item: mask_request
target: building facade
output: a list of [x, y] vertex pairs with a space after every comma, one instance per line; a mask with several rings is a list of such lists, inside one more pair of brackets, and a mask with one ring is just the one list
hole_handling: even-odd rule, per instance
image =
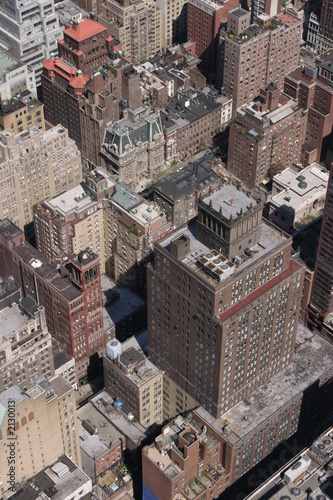
[[103, 169], [99, 168], [85, 175], [86, 186], [79, 185], [57, 197], [46, 200], [34, 206], [34, 219], [37, 249], [48, 259], [61, 261], [68, 253], [78, 253], [89, 247], [100, 256], [101, 272], [109, 275], [119, 284], [129, 287], [142, 294], [146, 284], [145, 271], [145, 264], [151, 253], [151, 243], [170, 230], [171, 224], [167, 219], [166, 214], [146, 201], [123, 184], [118, 181]]
[[149, 427], [154, 424], [160, 425], [163, 420], [163, 374], [146, 357], [143, 353], [136, 339], [133, 337], [122, 344], [118, 341], [114, 340], [107, 344], [107, 352], [103, 359], [103, 363], [105, 386], [106, 391], [116, 400], [120, 400], [123, 405], [133, 416], [137, 421], [145, 427]]
[[230, 126], [228, 150], [228, 170], [245, 184], [252, 188], [286, 168], [300, 162], [303, 144], [305, 137], [307, 118], [307, 112], [299, 106], [298, 102], [281, 93], [274, 84], [269, 84], [250, 104], [241, 106], [237, 111], [237, 121]]
[[166, 168], [164, 156], [164, 138], [160, 116], [158, 112], [148, 114], [144, 107], [137, 110], [129, 112], [128, 118], [111, 125], [106, 128], [104, 140], [101, 151], [102, 163], [107, 169], [118, 175], [121, 181], [130, 188], [136, 191], [143, 190], [139, 183], [145, 180], [155, 180]]
[[177, 99], [161, 110], [161, 118], [165, 140], [165, 161], [170, 162], [174, 159], [182, 161], [192, 156], [199, 151], [211, 146], [213, 137], [221, 128], [223, 114], [222, 113], [223, 103], [201, 93], [194, 92], [192, 89], [179, 89]]
[[29, 91], [35, 99], [37, 95], [35, 75], [29, 66], [21, 61], [11, 53], [0, 47], [0, 53], [2, 64], [3, 72], [0, 84], [1, 101], [7, 101], [24, 92], [25, 91]]
[[332, 64], [333, 57], [330, 53], [318, 60], [319, 64], [306, 67], [298, 67], [286, 76], [284, 87], [284, 91], [293, 98], [298, 100], [299, 105], [308, 110], [308, 117], [306, 129], [305, 139], [302, 152], [302, 163], [306, 165], [315, 161], [320, 162], [326, 159], [327, 150], [330, 148], [330, 135], [332, 130], [333, 94], [331, 83], [333, 77]]
[[45, 125], [43, 105], [39, 100], [35, 99], [30, 92], [26, 91], [18, 99], [17, 95], [11, 99], [0, 101], [0, 130], [2, 131], [7, 129], [12, 131], [15, 135], [19, 134], [27, 129], [29, 125], [33, 125], [44, 132], [45, 130]]
[[101, 149], [104, 138], [106, 123], [118, 121], [119, 117], [118, 102], [116, 97], [118, 83], [117, 78], [113, 77], [111, 71], [106, 82], [101, 73], [96, 74], [91, 80], [88, 86], [86, 84], [86, 89], [85, 93], [82, 97], [81, 105], [79, 110], [82, 147], [82, 154], [83, 162], [97, 166], [101, 165], [101, 159], [99, 153]]
[[55, 375], [52, 349], [51, 336], [47, 328], [44, 309], [41, 305], [38, 309], [32, 300], [24, 300], [19, 303], [15, 303], [8, 307], [4, 308], [0, 313], [0, 319], [2, 327], [0, 350], [0, 391], [3, 392], [14, 385], [18, 385], [23, 389], [30, 389], [40, 376], [50, 377]]
[[205, 197], [210, 192], [217, 190], [220, 186], [220, 182], [219, 177], [212, 168], [214, 161], [211, 155], [207, 156], [206, 155], [201, 158], [184, 166], [181, 171], [170, 175], [158, 183], [154, 187], [154, 201], [162, 210], [166, 212], [175, 227], [181, 226], [194, 218], [197, 214], [197, 202], [200, 196]]
[[239, 106], [252, 100], [259, 94], [260, 89], [272, 82], [280, 89], [282, 89], [285, 75], [298, 65], [300, 45], [302, 30], [302, 22], [297, 18], [289, 14], [283, 14], [273, 19], [269, 18], [260, 25], [250, 25], [250, 20], [247, 11], [240, 9], [238, 13], [238, 21], [237, 25], [242, 31], [236, 31], [232, 27], [231, 21], [234, 11], [229, 15], [226, 30], [221, 30], [220, 39], [220, 56], [218, 64], [221, 64], [220, 79], [221, 84], [227, 96], [232, 97], [233, 101], [233, 112], [236, 116], [236, 111]]
[[[62, 377], [54, 377], [48, 380], [44, 379], [25, 392], [16, 386], [9, 388], [0, 394], [0, 403], [3, 415], [1, 423], [1, 430], [3, 438], [0, 442], [0, 458], [2, 477], [1, 492], [3, 493], [13, 486], [15, 492], [16, 484], [30, 477], [43, 468], [56, 462], [59, 456], [64, 453], [70, 457], [80, 468], [81, 462], [74, 390]], [[15, 444], [16, 458], [14, 470], [9, 470], [10, 451], [14, 449], [9, 446], [10, 441], [4, 438], [11, 437], [12, 443], [15, 437]]]
[[331, 221], [333, 206], [333, 197], [332, 190], [333, 176], [331, 167], [327, 190], [319, 243], [317, 254], [312, 293], [311, 300], [309, 305], [308, 322], [309, 326], [315, 330], [321, 332], [331, 343], [333, 340], [332, 323], [333, 301], [332, 288], [333, 290], [332, 261], [332, 247], [331, 243], [332, 237], [332, 228]]
[[15, 232], [6, 218], [0, 225], [1, 266], [9, 270], [21, 287], [24, 297], [30, 297], [45, 308], [46, 321], [49, 332], [56, 338], [66, 352], [74, 358], [77, 380], [86, 375], [91, 356], [97, 353], [101, 356], [105, 351], [105, 341], [103, 325], [103, 308], [101, 290], [100, 263], [99, 257], [88, 249], [65, 257], [62, 264], [51, 263], [39, 252], [25, 241], [18, 242], [20, 235]]
[[44, 59], [50, 57], [51, 53], [57, 53], [57, 42], [62, 36], [63, 29], [59, 24], [58, 14], [55, 10], [54, 1], [46, 2], [35, 0], [32, 2], [22, 2], [18, 0], [8, 0], [3, 5], [0, 15], [0, 39], [4, 45], [8, 47], [22, 62], [30, 66], [35, 73], [37, 87], [41, 85], [40, 77], [42, 70]]
[[146, 0], [141, 0], [133, 4], [128, 0], [123, 0], [119, 1], [113, 0], [107, 0], [100, 5], [98, 17], [99, 22], [107, 28], [108, 34], [121, 42], [124, 56], [130, 59], [132, 63], [138, 63], [150, 57], [160, 51], [163, 45], [162, 38], [161, 23], [162, 25], [161, 11], [156, 2], [149, 2]]
[[187, 39], [195, 43], [195, 48], [196, 54], [201, 60], [202, 67], [207, 71], [214, 74], [216, 70], [216, 64], [217, 44], [218, 34], [221, 22], [227, 19], [229, 11], [239, 6], [235, 0], [231, 0], [227, 3], [219, 2], [215, 2], [208, 0], [188, 0], [187, 11]]
[[[148, 352], [151, 360], [213, 416], [221, 416], [242, 398], [267, 381], [292, 361], [303, 279], [303, 269], [291, 259], [291, 239], [261, 221], [261, 206], [257, 201], [230, 184], [204, 199], [199, 207], [196, 241], [192, 235], [192, 231], [182, 228], [155, 243], [155, 267], [148, 266]], [[266, 319], [265, 323], [259, 320], [263, 315]]]
[[6, 129], [0, 133], [0, 189], [3, 194], [0, 204], [0, 218], [8, 218], [21, 229], [26, 231], [26, 235], [30, 238], [32, 232], [29, 227], [33, 218], [32, 213], [33, 205], [41, 200], [55, 195], [76, 185], [82, 178], [81, 156], [73, 140], [69, 139], [67, 130], [61, 126], [56, 126], [45, 132], [30, 124], [27, 130], [17, 135], [12, 130]]

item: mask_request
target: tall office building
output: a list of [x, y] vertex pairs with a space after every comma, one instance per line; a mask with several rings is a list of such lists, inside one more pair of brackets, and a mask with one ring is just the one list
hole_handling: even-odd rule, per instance
[[265, 88], [260, 90], [260, 94], [253, 101], [238, 108], [236, 122], [231, 125], [229, 131], [228, 160], [228, 170], [247, 185], [253, 188], [271, 176], [300, 161], [307, 123], [307, 111], [300, 107], [297, 101], [280, 92], [274, 84], [270, 84]]
[[[69, 136], [74, 140], [81, 149], [82, 145], [79, 107], [84, 103], [82, 96], [98, 68], [106, 66], [108, 49], [107, 34], [105, 27], [89, 18], [80, 22], [74, 21], [73, 26], [64, 30], [64, 38], [58, 41], [59, 58], [52, 55], [49, 59], [45, 60], [41, 77], [44, 107], [45, 120], [53, 125], [61, 124], [68, 129]], [[102, 110], [105, 105], [105, 100], [109, 106], [109, 100], [105, 99], [100, 102]]]
[[[0, 469], [1, 473], [0, 488], [1, 494], [11, 488], [15, 491], [16, 483], [30, 477], [43, 468], [57, 461], [59, 455], [64, 453], [74, 460], [75, 464], [81, 467], [81, 459], [74, 390], [62, 377], [58, 376], [48, 380], [44, 379], [27, 391], [23, 391], [19, 386], [13, 386], [0, 394], [0, 405], [1, 415], [0, 428], [1, 432], [0, 449]], [[14, 462], [10, 461], [14, 456]]]
[[238, 0], [230, 0], [227, 2], [215, 2], [208, 0], [188, 0], [187, 12], [187, 40], [190, 40], [196, 44], [196, 54], [201, 60], [202, 68], [214, 74], [216, 70], [216, 62], [217, 40], [221, 22], [227, 19], [229, 11], [238, 7]]
[[49, 57], [52, 52], [57, 53], [57, 40], [61, 38], [63, 29], [59, 24], [58, 14], [55, 10], [54, 4], [54, 0], [47, 1], [39, 0], [7, 0], [2, 3], [0, 14], [0, 41], [14, 53], [23, 62], [28, 64], [35, 72], [37, 86], [41, 85], [40, 78], [44, 60]]
[[164, 49], [171, 46], [174, 43], [184, 43], [187, 39], [187, 12], [188, 4], [187, 0], [156, 0], [156, 3], [162, 14], [161, 27], [162, 46]]
[[333, 40], [333, 4], [332, 0], [322, 0], [321, 7], [321, 11], [319, 27], [319, 34], [322, 36], [331, 40]]
[[281, 13], [281, 0], [253, 0], [251, 7], [251, 22], [253, 23], [257, 22], [258, 15], [265, 14], [271, 17], [275, 17]]
[[148, 352], [152, 362], [165, 372], [166, 376], [197, 401], [214, 417], [219, 417], [292, 362], [301, 296], [303, 277], [303, 269], [290, 258], [292, 239], [262, 221], [262, 207], [260, 202], [232, 185], [228, 185], [199, 202], [195, 240], [195, 227], [182, 228], [155, 243], [155, 266], [148, 266]]
[[33, 235], [31, 225], [33, 218], [33, 205], [42, 199], [55, 195], [77, 184], [82, 178], [81, 156], [75, 143], [68, 136], [67, 130], [61, 126], [56, 126], [45, 132], [30, 124], [27, 130], [17, 135], [9, 129], [0, 132], [0, 190], [2, 194], [0, 202], [0, 220], [7, 217], [21, 229], [25, 231], [29, 240]]
[[140, 62], [161, 51], [163, 44], [161, 34], [161, 11], [155, 2], [151, 2], [147, 0], [139, 0], [135, 2], [128, 0], [105, 0], [100, 6], [99, 13], [97, 20], [107, 28], [108, 34], [121, 42], [124, 56], [129, 58], [134, 63]]
[[250, 13], [240, 8], [229, 13], [226, 29], [222, 30], [220, 36], [219, 56], [218, 63], [221, 67], [218, 77], [219, 83], [224, 89], [226, 95], [233, 98], [233, 112], [236, 116], [236, 111], [239, 106], [252, 100], [259, 94], [260, 90], [271, 82], [275, 84], [279, 89], [283, 89], [284, 76], [298, 65], [300, 45], [302, 30], [302, 21], [290, 14], [286, 13], [274, 18], [265, 15], [261, 15], [260, 25], [250, 25]]
[[308, 322], [310, 327], [320, 332], [331, 342], [333, 342], [333, 270], [332, 264], [333, 262], [333, 248], [332, 244], [333, 232], [332, 228], [333, 214], [333, 167], [331, 167], [325, 203], [321, 230], [317, 255], [312, 294], [309, 309]]

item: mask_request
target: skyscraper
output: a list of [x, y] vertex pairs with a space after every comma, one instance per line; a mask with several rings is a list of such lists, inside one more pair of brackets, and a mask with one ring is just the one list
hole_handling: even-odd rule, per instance
[[332, 243], [333, 239], [333, 165], [331, 167], [324, 210], [316, 263], [312, 293], [309, 309], [309, 316], [308, 318], [309, 326], [320, 332], [331, 342], [333, 342], [333, 318], [332, 314], [333, 310], [333, 247]]
[[261, 203], [246, 193], [232, 185], [228, 185], [199, 202], [197, 227], [182, 228], [155, 243], [155, 266], [148, 267], [148, 351], [151, 360], [166, 373], [166, 377], [201, 404], [215, 417], [220, 417], [226, 411], [267, 381], [293, 360], [295, 339], [304, 270], [291, 258], [291, 238], [262, 221]]
[[44, 2], [40, 0], [7, 0], [2, 3], [0, 13], [0, 40], [5, 46], [9, 47], [14, 54], [20, 58], [22, 62], [26, 62], [35, 71], [37, 87], [41, 84], [40, 77], [44, 59], [50, 57], [51, 52], [57, 53], [57, 40], [61, 38], [63, 29], [59, 24], [58, 14], [55, 10], [54, 5], [54, 0], [48, 2]]

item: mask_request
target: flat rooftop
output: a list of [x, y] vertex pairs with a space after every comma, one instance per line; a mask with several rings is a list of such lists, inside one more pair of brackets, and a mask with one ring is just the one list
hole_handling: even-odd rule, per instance
[[[86, 491], [92, 491], [91, 479], [80, 469], [65, 455], [61, 455], [57, 462], [39, 472], [28, 480], [22, 483], [19, 491], [15, 493], [15, 498], [19, 500], [37, 500], [41, 498], [51, 498], [54, 500], [62, 500], [65, 498], [77, 498], [78, 491], [81, 487], [85, 487]], [[10, 496], [5, 496], [5, 498], [10, 498]]]
[[[80, 440], [80, 447], [87, 455], [93, 458], [97, 458], [108, 450], [117, 445], [124, 435], [115, 428], [110, 421], [106, 419], [104, 415], [90, 402], [89, 402], [77, 410], [78, 424]], [[83, 425], [84, 421], [88, 422], [95, 431], [95, 434], [91, 434]]]
[[[304, 331], [305, 326], [301, 325], [301, 344], [296, 351], [294, 361], [279, 373], [271, 378], [269, 382], [259, 388], [228, 411], [219, 419], [215, 419], [205, 410], [201, 408], [194, 411], [199, 413], [213, 427], [232, 445], [234, 445], [266, 423], [276, 412], [280, 411], [292, 400], [300, 397], [305, 389], [332, 370], [333, 348], [327, 341], [318, 335], [314, 335], [309, 331], [309, 338], [306, 342]], [[228, 436], [222, 430], [225, 425], [226, 420], [231, 430]]]
[[234, 218], [238, 217], [241, 213], [245, 214], [251, 207], [257, 205], [256, 200], [241, 190], [239, 190], [232, 184], [227, 184], [218, 191], [214, 192], [211, 196], [205, 197], [203, 201], [207, 206], [211, 203], [213, 208], [218, 211], [221, 206], [223, 216], [229, 218], [231, 217]]
[[296, 209], [305, 204], [309, 204], [319, 197], [326, 195], [329, 173], [323, 169], [320, 165], [314, 163], [298, 173], [288, 167], [279, 174], [275, 175], [273, 179], [273, 191], [274, 189], [274, 183], [284, 187], [284, 191], [281, 192], [272, 197], [273, 205], [282, 206], [282, 205]]
[[0, 344], [6, 340], [10, 335], [20, 331], [27, 327], [28, 324], [33, 320], [26, 314], [23, 311], [17, 303], [12, 303], [11, 307], [7, 307], [0, 311], [0, 323], [1, 327], [0, 332]]
[[[237, 267], [217, 251], [209, 249], [208, 247], [196, 239], [196, 229], [195, 222], [190, 223], [187, 227], [178, 229], [160, 240], [156, 243], [170, 252], [170, 242], [178, 237], [183, 235], [189, 238], [190, 242], [190, 253], [181, 262], [188, 267], [196, 274], [211, 284], [215, 287], [227, 279], [233, 274], [234, 278], [236, 273], [240, 273], [250, 265], [252, 266], [256, 261], [264, 259], [266, 255], [283, 243], [289, 238], [284, 232], [280, 231], [263, 221], [262, 225], [260, 242], [249, 249], [254, 253], [249, 257], [242, 255], [242, 261]], [[219, 259], [222, 265], [226, 265], [230, 268], [220, 277], [220, 282], [205, 272], [197, 263], [201, 258], [212, 258], [213, 265], [215, 259]]]
[[[324, 500], [333, 497], [333, 478], [331, 474], [326, 471], [323, 465], [312, 451], [310, 447], [299, 454], [283, 467], [283, 474], [279, 471], [273, 475], [262, 485], [255, 491], [247, 497], [247, 500], [278, 500], [292, 496], [292, 498], [309, 498], [309, 500], [320, 499]], [[284, 473], [287, 472], [287, 477], [291, 475], [293, 470], [297, 469], [297, 464], [299, 467], [303, 463], [307, 463], [306, 470], [302, 468], [299, 472], [305, 471], [288, 484], [284, 479]], [[326, 438], [331, 439], [333, 434], [332, 427], [320, 437], [316, 442], [320, 441]], [[312, 492], [309, 497], [307, 493]]]
[[85, 189], [84, 183], [83, 183], [53, 198], [51, 198], [45, 201], [44, 204], [46, 208], [51, 208], [55, 212], [59, 213], [65, 216], [69, 214], [74, 211], [81, 211], [92, 205], [96, 202], [92, 201], [90, 195]]
[[134, 364], [139, 364], [139, 368], [128, 375], [128, 378], [139, 387], [144, 384], [152, 378], [156, 376], [161, 373], [159, 369], [142, 353], [141, 347], [135, 336], [133, 336], [122, 344], [123, 348], [123, 352], [120, 356], [120, 362], [125, 366], [130, 366]]
[[[256, 98], [248, 104], [243, 105], [237, 109], [237, 113], [241, 116], [249, 116], [254, 117], [258, 120], [262, 122], [270, 121], [270, 124], [275, 124], [291, 115], [298, 106], [297, 102], [289, 97], [287, 101], [279, 102], [278, 106], [275, 109], [262, 111], [254, 109]], [[257, 127], [255, 123], [254, 128]]]
[[119, 298], [107, 306], [103, 307], [103, 313], [104, 329], [106, 330], [117, 324], [137, 310], [145, 306], [145, 300], [127, 287], [118, 287], [107, 275], [103, 274], [101, 277], [102, 297], [107, 299], [108, 293], [112, 293], [119, 294]]
[[66, 300], [71, 301], [81, 296], [81, 292], [65, 279], [60, 276], [56, 264], [49, 264], [40, 252], [29, 244], [25, 243], [26, 244], [15, 247], [15, 253], [22, 258], [23, 262], [29, 265], [32, 271], [48, 281]]
[[105, 417], [109, 421], [123, 434], [135, 444], [139, 443], [147, 436], [147, 429], [137, 421], [129, 421], [126, 414], [113, 406], [114, 400], [105, 390], [103, 390], [90, 400], [94, 407], [98, 409]]
[[14, 56], [1, 47], [0, 48], [0, 85], [6, 82], [7, 80], [6, 75], [11, 72], [17, 69], [17, 68], [27, 66], [22, 62]]

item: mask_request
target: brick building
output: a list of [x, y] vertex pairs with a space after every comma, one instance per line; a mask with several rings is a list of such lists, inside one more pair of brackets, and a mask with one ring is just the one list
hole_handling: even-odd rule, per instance
[[331, 167], [327, 190], [321, 230], [317, 254], [312, 292], [308, 314], [308, 323], [311, 328], [319, 332], [331, 342], [333, 342], [333, 332], [332, 328], [333, 324], [332, 318], [333, 308], [333, 296], [332, 291], [333, 287], [332, 258], [332, 225], [333, 197], [332, 193], [333, 173], [332, 165]]
[[222, 111], [223, 104], [209, 96], [195, 92], [191, 89], [181, 89], [178, 93], [177, 99], [167, 104], [169, 105], [161, 110], [161, 119], [165, 140], [165, 161], [170, 162], [174, 159], [182, 161], [192, 156], [198, 151], [210, 146], [214, 135], [220, 130], [222, 119]]
[[170, 230], [171, 224], [167, 219], [165, 214], [121, 183], [101, 168], [85, 174], [85, 186], [79, 185], [57, 197], [46, 200], [34, 206], [34, 218], [37, 248], [48, 259], [61, 261], [67, 254], [78, 253], [89, 247], [100, 256], [101, 272], [109, 275], [119, 284], [128, 286], [139, 293], [143, 293], [146, 281], [145, 272], [145, 264], [151, 253], [151, 243]]
[[284, 76], [298, 65], [300, 45], [302, 30], [302, 21], [289, 14], [283, 14], [274, 18], [268, 18], [268, 22], [262, 22], [260, 26], [256, 24], [250, 25], [249, 13], [242, 9], [237, 9], [238, 16], [237, 23], [233, 24], [234, 10], [229, 14], [227, 26], [221, 30], [218, 63], [219, 67], [218, 74], [218, 83], [224, 90], [227, 96], [232, 97], [233, 101], [233, 114], [236, 115], [237, 108], [255, 98], [263, 88], [271, 82], [275, 84], [279, 89], [283, 89]]
[[287, 94], [298, 101], [299, 105], [308, 111], [308, 117], [306, 129], [305, 139], [302, 151], [302, 163], [307, 165], [315, 161], [322, 161], [326, 159], [327, 150], [330, 146], [332, 128], [333, 124], [333, 92], [331, 84], [333, 76], [332, 63], [333, 55], [331, 54], [320, 59], [318, 66], [298, 67], [287, 75], [285, 79], [284, 90]]
[[231, 125], [229, 131], [228, 158], [228, 170], [248, 186], [253, 188], [269, 177], [274, 175], [285, 168], [299, 162], [301, 158], [302, 146], [304, 141], [307, 121], [307, 112], [299, 106], [298, 102], [281, 93], [274, 84], [269, 84], [266, 88], [261, 90], [259, 95], [251, 103], [238, 108], [236, 122]]
[[220, 178], [212, 168], [215, 161], [210, 154], [207, 158], [206, 155], [201, 158], [184, 166], [180, 172], [176, 172], [170, 175], [158, 183], [154, 187], [154, 202], [164, 211], [168, 214], [174, 226], [177, 227], [182, 225], [192, 219], [197, 215], [197, 202], [200, 196], [204, 197], [210, 192], [217, 190], [220, 186]]
[[[148, 266], [148, 352], [151, 360], [172, 380], [203, 406], [214, 416], [220, 416], [290, 363], [293, 357], [303, 278], [303, 270], [291, 257], [291, 238], [263, 222], [260, 203], [232, 185], [228, 185], [204, 199], [198, 208], [197, 239], [193, 238], [193, 230], [182, 228], [155, 243], [155, 267]], [[265, 323], [260, 320], [264, 315]]]
[[210, 73], [215, 74], [216, 68], [216, 64], [217, 44], [218, 34], [221, 22], [227, 19], [229, 11], [236, 8], [238, 4], [236, 0], [231, 0], [228, 2], [215, 2], [208, 0], [189, 0], [187, 7], [187, 39], [195, 43], [195, 48], [196, 54], [201, 60], [201, 67]]
[[114, 77], [112, 72], [109, 71], [106, 81], [101, 73], [96, 73], [85, 88], [85, 92], [81, 97], [79, 113], [82, 147], [82, 155], [83, 163], [92, 164], [98, 166], [102, 163], [99, 153], [101, 149], [105, 132], [106, 123], [111, 122], [116, 122], [119, 118], [119, 113], [117, 97], [118, 89], [118, 79]]
[[[236, 481], [272, 452], [281, 443], [297, 433], [297, 439], [309, 434], [317, 436], [322, 428], [327, 428], [327, 416], [332, 409], [332, 380], [333, 372], [331, 360], [333, 352], [332, 346], [317, 335], [312, 335], [302, 324], [297, 331], [297, 345], [293, 361], [259, 388], [256, 389], [219, 417], [215, 418], [201, 406], [183, 416], [179, 416], [165, 426], [153, 444], [145, 447], [142, 453], [143, 481], [144, 498], [158, 498], [167, 500], [177, 495], [194, 496], [203, 500], [209, 494], [215, 497], [225, 491], [226, 498], [234, 498], [235, 492], [239, 492]], [[270, 463], [276, 466], [278, 458], [283, 466], [285, 457], [275, 456]], [[235, 483], [235, 489], [226, 489]], [[323, 456], [329, 457], [324, 449]], [[304, 340], [304, 333], [308, 340]]]
[[[93, 119], [94, 111], [90, 109], [89, 117], [81, 124], [79, 108], [89, 101], [95, 104], [93, 94], [103, 92], [100, 77], [91, 87], [91, 92], [88, 91], [85, 100], [83, 95], [95, 73], [100, 67], [107, 66], [108, 51], [113, 42], [107, 35], [106, 29], [99, 23], [90, 19], [80, 22], [74, 21], [73, 26], [64, 30], [64, 38], [58, 41], [58, 57], [52, 56], [44, 62], [42, 76], [41, 76], [43, 96], [45, 119], [48, 123], [55, 125], [60, 123], [68, 129], [69, 136], [74, 139], [81, 150], [83, 146], [83, 138], [85, 142], [90, 132], [89, 142], [93, 137], [99, 139], [100, 134], [96, 132], [96, 123]], [[100, 113], [96, 118], [104, 121], [113, 116], [115, 105], [112, 98], [107, 99], [108, 92], [112, 94], [112, 83], [105, 87], [104, 101], [99, 95]], [[87, 159], [91, 155], [91, 161], [97, 160], [97, 154], [91, 146], [85, 146], [84, 152]], [[89, 126], [89, 132], [85, 129], [81, 134], [81, 126]], [[111, 110], [106, 110], [106, 101], [109, 108], [111, 103]], [[82, 115], [88, 114], [88, 106], [86, 112]]]
[[110, 421], [94, 407], [92, 403], [89, 402], [77, 410], [78, 424], [78, 429], [80, 440], [80, 448], [83, 471], [91, 478], [93, 484], [95, 484], [99, 477], [111, 467], [115, 463], [120, 461], [126, 449], [126, 437], [114, 427]]
[[106, 44], [107, 33], [105, 27], [92, 19], [86, 19], [81, 22], [74, 21], [72, 27], [65, 29], [63, 39], [58, 41], [58, 50], [59, 58], [65, 60], [86, 75], [91, 76], [101, 66], [107, 65], [107, 42]]
[[75, 359], [77, 380], [86, 374], [90, 356], [96, 353], [102, 355], [105, 350], [105, 343], [103, 325], [103, 309], [101, 292], [100, 269], [100, 258], [90, 250], [82, 251], [77, 255], [73, 254], [68, 256], [60, 267], [47, 261], [35, 248], [22, 240], [22, 236], [5, 218], [0, 225], [1, 269], [5, 268], [12, 274], [20, 285], [24, 297], [30, 297], [45, 308], [46, 321], [49, 332], [56, 338], [66, 351]]

